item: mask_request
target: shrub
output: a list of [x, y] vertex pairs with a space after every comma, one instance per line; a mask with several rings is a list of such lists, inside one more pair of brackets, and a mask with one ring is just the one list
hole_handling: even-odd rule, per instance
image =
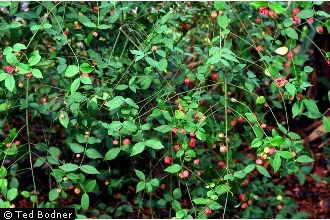
[[[307, 53], [316, 34], [329, 34], [329, 14], [320, 9], [322, 2], [229, 2], [55, 2], [1, 2], [1, 54], [0, 91], [1, 159], [0, 182], [1, 190], [0, 207], [26, 206], [31, 207], [75, 207], [78, 218], [90, 217], [109, 218], [117, 217], [198, 218], [216, 217], [273, 218], [306, 217], [306, 212], [299, 212], [292, 198], [284, 194], [284, 185], [272, 183], [272, 178], [298, 174], [301, 183], [310, 172], [308, 166], [313, 160], [304, 146], [301, 137], [291, 127], [296, 117], [305, 120], [322, 118], [325, 128], [329, 131], [329, 120], [326, 116], [327, 109], [316, 106], [317, 101], [306, 95], [306, 89], [312, 85], [308, 80], [313, 69]], [[316, 47], [329, 64], [330, 53]]]

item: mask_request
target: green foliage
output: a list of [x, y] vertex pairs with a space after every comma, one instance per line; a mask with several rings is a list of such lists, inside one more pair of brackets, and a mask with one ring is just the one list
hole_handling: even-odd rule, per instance
[[[0, 32], [1, 41], [0, 100], [0, 157], [3, 162], [0, 169], [0, 208], [7, 208], [23, 199], [31, 206], [43, 208], [56, 207], [74, 207], [78, 218], [94, 217], [101, 218], [199, 218], [218, 217], [226, 210], [226, 217], [255, 218], [305, 218], [307, 213], [299, 212], [291, 198], [284, 196], [283, 185], [274, 185], [271, 181], [275, 173], [284, 176], [295, 174], [302, 184], [311, 171], [307, 169], [313, 161], [302, 143], [303, 137], [289, 129], [289, 124], [306, 119], [322, 119], [325, 130], [330, 131], [329, 117], [318, 101], [306, 96], [306, 91], [312, 84], [307, 81], [314, 70], [308, 63], [308, 49], [318, 24], [329, 32], [329, 14], [314, 7], [319, 2], [237, 2], [229, 3], [221, 1], [209, 2], [46, 2], [18, 2], [0, 2], [2, 8]], [[294, 7], [301, 8], [296, 21], [292, 20]], [[284, 209], [277, 212], [272, 211], [280, 202]], [[329, 60], [329, 52], [320, 49], [320, 53]], [[249, 201], [253, 202], [245, 209], [236, 209]], [[318, 22], [311, 25], [305, 21], [312, 17]], [[246, 198], [241, 202], [238, 197], [244, 191]], [[283, 195], [283, 202], [276, 199], [277, 195]], [[293, 51], [295, 56], [288, 59], [288, 53]], [[313, 178], [321, 181], [321, 177], [311, 174]], [[163, 209], [171, 209], [164, 217]], [[267, 9], [269, 14], [263, 14], [262, 9]]]

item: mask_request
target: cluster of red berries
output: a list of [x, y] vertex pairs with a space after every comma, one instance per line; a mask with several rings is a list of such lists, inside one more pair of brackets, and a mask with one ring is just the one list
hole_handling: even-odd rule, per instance
[[191, 29], [191, 25], [187, 24], [186, 24], [182, 22], [181, 24], [180, 22], [180, 26], [183, 30], [187, 31]]
[[245, 209], [249, 206], [247, 205], [250, 205], [252, 204], [252, 200], [247, 200], [249, 201], [243, 202], [247, 199], [246, 198], [244, 193], [242, 193], [239, 195], [239, 199], [244, 203], [241, 204], [241, 208], [244, 209]]
[[273, 11], [268, 8], [260, 7], [259, 9], [259, 13], [262, 15], [266, 16], [270, 16], [272, 18], [276, 18], [277, 16], [277, 14]]

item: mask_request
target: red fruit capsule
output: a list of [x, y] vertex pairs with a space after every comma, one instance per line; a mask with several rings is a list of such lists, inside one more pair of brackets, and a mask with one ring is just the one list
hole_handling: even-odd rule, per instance
[[318, 26], [320, 27], [317, 27], [316, 31], [319, 33], [323, 33], [324, 30], [322, 26]]
[[315, 18], [311, 17], [307, 19], [307, 21], [309, 24], [313, 24], [314, 23], [314, 19]]
[[225, 162], [221, 161], [219, 163], [218, 161], [218, 166], [222, 167], [222, 168], [226, 167], [226, 166]]
[[241, 206], [242, 209], [246, 209], [248, 205], [246, 204], [248, 203], [243, 203]]
[[239, 195], [239, 199], [242, 201], [244, 201], [245, 197], [245, 195], [246, 194], [242, 193]]
[[179, 151], [180, 150], [180, 146], [178, 145], [174, 145], [173, 148], [174, 151]]
[[170, 164], [172, 163], [172, 157], [170, 156], [166, 156], [164, 159], [165, 164], [169, 165]]
[[294, 55], [294, 53], [292, 53], [291, 51], [287, 53], [288, 60], [289, 59], [293, 59]]
[[213, 211], [209, 208], [206, 208], [204, 211], [205, 215], [210, 215], [212, 212]]
[[189, 146], [193, 148], [194, 147], [196, 146], [196, 139], [195, 138], [191, 138], [189, 144]]
[[127, 138], [123, 140], [123, 144], [126, 145], [127, 145], [131, 144], [131, 140]]
[[184, 81], [184, 83], [188, 86], [190, 86], [192, 84], [192, 80], [188, 78], [187, 77]]
[[256, 18], [255, 21], [258, 25], [259, 24], [261, 23], [261, 19], [260, 18]]
[[233, 120], [233, 122], [232, 120], [230, 124], [232, 125], [230, 126], [234, 126], [232, 127], [236, 126], [237, 122], [236, 124], [236, 121]]
[[9, 74], [10, 74], [14, 71], [14, 67], [13, 67], [9, 65], [8, 64], [5, 68], [5, 72]]
[[215, 81], [218, 79], [218, 73], [214, 72], [213, 74], [212, 72], [211, 78], [214, 82]]
[[292, 11], [293, 14], [297, 15], [300, 11], [300, 9], [298, 8], [294, 8]]

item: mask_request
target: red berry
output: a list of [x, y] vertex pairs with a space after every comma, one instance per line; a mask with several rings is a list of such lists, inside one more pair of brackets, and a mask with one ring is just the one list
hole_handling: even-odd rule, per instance
[[177, 128], [173, 128], [172, 131], [175, 135], [176, 134], [178, 129]]
[[215, 81], [218, 79], [218, 73], [214, 72], [213, 74], [212, 72], [211, 78], [214, 82]]
[[264, 10], [264, 15], [267, 16], [269, 15], [269, 10], [267, 9]]
[[93, 10], [94, 12], [98, 12], [99, 11], [99, 7], [95, 6], [94, 5]]
[[174, 145], [173, 148], [174, 151], [179, 151], [180, 150], [180, 146], [178, 145]]
[[220, 149], [221, 154], [222, 153], [226, 153], [227, 151], [227, 147], [225, 146], [221, 146]]
[[180, 23], [180, 25], [182, 29], [186, 29], [186, 24], [184, 23]]
[[185, 27], [186, 32], [187, 31], [191, 29], [191, 25], [187, 24]]
[[282, 87], [285, 86], [285, 85], [288, 81], [285, 79], [281, 78], [277, 78], [276, 80], [275, 78], [275, 83], [278, 87]]
[[194, 119], [197, 121], [199, 121], [200, 118], [196, 112], [194, 115]]
[[323, 33], [323, 31], [324, 31], [322, 26], [318, 26], [320, 27], [317, 27], [316, 31], [319, 33]]
[[256, 158], [256, 164], [261, 165], [263, 163], [262, 159], [258, 158], [257, 160]]
[[237, 122], [236, 124], [236, 121], [233, 120], [233, 122], [232, 120], [230, 124], [232, 125], [230, 126], [234, 126], [232, 127], [236, 126]]
[[292, 11], [292, 13], [296, 15], [297, 14], [301, 11], [300, 10], [299, 8], [294, 8]]
[[113, 141], [113, 145], [118, 145], [119, 143], [120, 142], [116, 139], [114, 140]]
[[256, 18], [255, 21], [258, 25], [259, 24], [261, 23], [261, 19], [260, 18]]
[[245, 197], [245, 195], [246, 194], [242, 193], [239, 195], [239, 199], [242, 201], [244, 201]]
[[248, 205], [246, 204], [248, 203], [243, 203], [241, 206], [242, 209], [246, 209]]
[[194, 165], [198, 165], [199, 163], [199, 159], [195, 159], [194, 161]]
[[271, 148], [270, 147], [269, 152], [270, 155], [274, 154], [275, 150], [275, 148]]
[[131, 140], [127, 138], [123, 140], [123, 144], [126, 145], [127, 145], [131, 144]]
[[213, 211], [209, 208], [206, 208], [204, 211], [205, 215], [210, 215], [212, 212]]
[[299, 23], [299, 18], [295, 16], [292, 16], [293, 23], [294, 25], [298, 25]]
[[287, 53], [287, 58], [289, 59], [293, 59], [294, 55], [294, 53], [292, 53], [291, 51]]
[[198, 171], [197, 174], [199, 176], [203, 175], [202, 174], [202, 171]]
[[189, 176], [189, 172], [186, 170], [185, 170], [179, 174], [179, 177], [183, 179], [186, 178], [190, 177]]
[[164, 183], [160, 185], [160, 188], [164, 190], [166, 189], [166, 183], [165, 185]]
[[260, 52], [264, 50], [262, 46], [260, 45], [256, 47], [256, 50]]
[[8, 64], [5, 68], [5, 72], [9, 74], [10, 74], [14, 71], [14, 67], [13, 67], [9, 65]]
[[269, 11], [269, 16], [272, 18], [276, 18], [277, 16], [277, 14], [273, 11]]
[[165, 164], [169, 165], [170, 164], [172, 163], [172, 157], [170, 156], [166, 156], [164, 159]]
[[205, 100], [203, 100], [199, 102], [199, 106], [204, 106], [205, 102]]
[[16, 140], [15, 143], [16, 146], [18, 146], [22, 143], [18, 140]]
[[196, 136], [194, 132], [190, 132], [189, 136], [190, 134], [190, 137], [195, 137]]
[[218, 166], [222, 167], [222, 168], [226, 167], [226, 166], [225, 162], [221, 161], [219, 163], [218, 161]]
[[191, 138], [189, 144], [189, 146], [193, 148], [194, 147], [196, 146], [196, 139], [195, 138]]
[[330, 60], [327, 60], [327, 63], [330, 67]]
[[262, 125], [261, 123], [261, 128], [265, 129], [267, 126], [264, 122]]
[[252, 200], [248, 200], [248, 204], [251, 205], [252, 204]]
[[184, 81], [184, 83], [188, 86], [190, 86], [192, 84], [192, 80], [188, 78], [187, 77]]
[[303, 95], [299, 93], [298, 95], [297, 93], [297, 97], [300, 101], [303, 97]]
[[314, 23], [314, 19], [315, 18], [311, 17], [307, 19], [307, 21], [309, 24], [313, 24]]
[[239, 117], [238, 120], [239, 123], [241, 123], [245, 122], [245, 119], [243, 117]]
[[98, 32], [95, 32], [95, 31], [91, 34], [95, 37], [98, 37]]

